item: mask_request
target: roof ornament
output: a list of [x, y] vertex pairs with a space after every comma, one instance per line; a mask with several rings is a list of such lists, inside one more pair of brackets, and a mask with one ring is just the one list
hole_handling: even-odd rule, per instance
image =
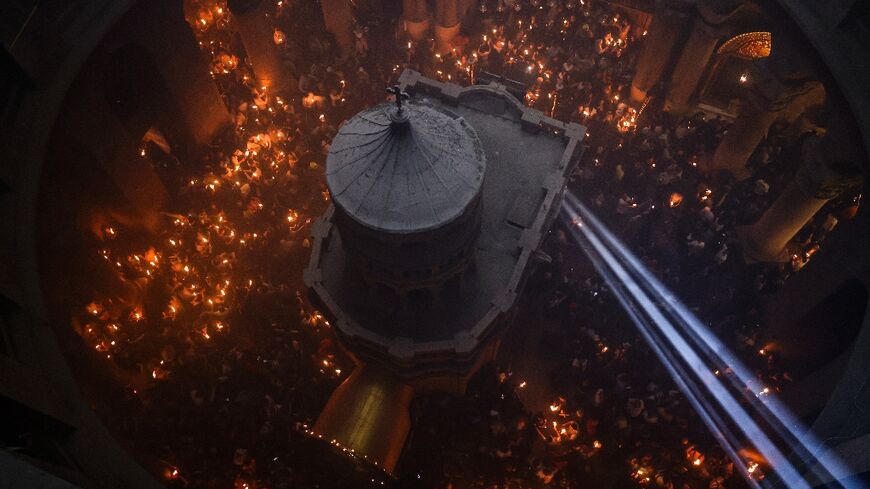
[[395, 96], [395, 100], [397, 107], [398, 114], [402, 116], [403, 110], [403, 101], [410, 99], [410, 95], [407, 92], [403, 91], [399, 85], [392, 85], [394, 86], [386, 88], [386, 92]]

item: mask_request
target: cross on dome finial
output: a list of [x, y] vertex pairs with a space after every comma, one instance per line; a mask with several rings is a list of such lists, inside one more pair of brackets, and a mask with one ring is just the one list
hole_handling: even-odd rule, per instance
[[397, 107], [398, 112], [402, 113], [403, 108], [402, 105], [403, 101], [410, 99], [410, 95], [407, 92], [403, 91], [399, 85], [392, 85], [394, 86], [386, 88], [386, 92], [395, 96], [395, 100]]

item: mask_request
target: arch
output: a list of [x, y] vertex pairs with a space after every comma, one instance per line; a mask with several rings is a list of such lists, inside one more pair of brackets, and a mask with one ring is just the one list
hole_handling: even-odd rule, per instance
[[764, 31], [752, 31], [738, 34], [725, 41], [716, 49], [714, 57], [708, 67], [697, 92], [699, 101], [709, 107], [714, 107], [731, 116], [735, 116], [735, 108], [732, 104], [735, 86], [747, 81], [746, 75], [753, 61], [770, 55], [772, 47], [772, 37], [770, 32]]
[[741, 57], [747, 59], [756, 59], [766, 57], [770, 55], [772, 48], [772, 37], [770, 32], [762, 31], [756, 31], [739, 34], [725, 41], [716, 51], [716, 55], [732, 55]]

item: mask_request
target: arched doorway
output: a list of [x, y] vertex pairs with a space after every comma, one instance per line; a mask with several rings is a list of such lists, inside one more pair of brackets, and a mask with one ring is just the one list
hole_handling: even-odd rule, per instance
[[772, 48], [771, 32], [761, 31], [755, 31], [739, 34], [725, 41], [716, 51], [700, 89], [698, 99], [701, 104], [714, 108], [723, 113], [734, 116], [736, 112], [735, 102], [738, 97], [739, 87], [743, 84], [749, 82], [749, 70], [753, 60], [769, 56]]

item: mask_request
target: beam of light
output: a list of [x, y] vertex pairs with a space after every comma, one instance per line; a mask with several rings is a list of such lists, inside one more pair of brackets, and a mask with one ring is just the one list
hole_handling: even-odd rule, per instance
[[[708, 358], [723, 372], [728, 371], [732, 374], [723, 376], [737, 389], [748, 394], [746, 398], [755, 409], [757, 414], [776, 431], [778, 435], [784, 439], [802, 461], [809, 463], [820, 459], [821, 453], [825, 448], [819, 440], [807, 430], [775, 396], [761, 394], [765, 388], [745, 365], [704, 325], [652, 274], [648, 271], [636, 257], [625, 249], [615, 236], [594, 217], [574, 196], [570, 195], [571, 205], [580, 206], [590, 224], [595, 227], [606, 246], [614, 248], [622, 255], [622, 259], [635, 273], [635, 278], [639, 281], [659, 299], [659, 304], [668, 308], [684, 335]], [[835, 479], [850, 474], [849, 469], [835, 456], [834, 459], [817, 465], [813, 464], [815, 475], [822, 481], [828, 476]]]
[[[737, 438], [708, 400], [704, 400], [702, 387], [706, 387], [712, 397], [718, 400], [726, 414], [739, 426], [745, 437], [755, 441], [757, 447], [771, 465], [780, 469], [782, 479], [789, 482], [789, 487], [809, 489], [810, 485], [800, 476], [792, 465], [730, 393], [718, 380], [707, 365], [679, 334], [624, 267], [582, 220], [581, 225], [572, 227], [572, 234], [590, 246], [583, 248], [598, 254], [597, 266], [605, 266], [609, 273], [604, 274], [608, 284], [623, 304], [630, 303], [636, 311], [639, 307], [650, 319], [638, 321], [638, 314], [630, 314], [644, 336], [650, 343], [664, 365], [707, 425], [739, 467], [745, 466], [745, 462], [737, 454]], [[567, 206], [572, 222], [578, 222], [579, 215]], [[758, 481], [745, 474], [747, 481], [754, 487], [759, 487]], [[675, 354], [681, 357], [685, 365], [678, 364]], [[698, 383], [690, 386], [693, 377], [697, 377]]]
[[[738, 455], [741, 445], [739, 439], [750, 440], [782, 482], [789, 488], [811, 487], [791, 461], [814, 467], [814, 475], [822, 481], [842, 477], [851, 473], [838, 459], [818, 458], [819, 451], [824, 448], [778, 400], [767, 394], [762, 385], [725, 345], [705, 326], [621, 243], [601, 223], [574, 195], [567, 193], [563, 208], [570, 222], [569, 229], [668, 371], [713, 434], [738, 467], [746, 467], [746, 461]], [[793, 452], [790, 460], [767, 434], [756, 418], [779, 438], [780, 445]], [[759, 482], [744, 469], [740, 471], [752, 487], [759, 487]], [[840, 486], [848, 489], [865, 487], [857, 482], [839, 482]], [[714, 373], [718, 369], [732, 386], [731, 390]], [[745, 399], [753, 415], [745, 409], [735, 392]]]
[[[574, 235], [578, 242], [607, 283], [610, 290], [623, 307], [625, 311], [638, 328], [652, 350], [658, 356], [676, 384], [682, 391], [699, 416], [728, 455], [739, 468], [744, 462], [739, 454], [741, 444], [735, 435], [728, 428], [725, 422], [695, 383], [690, 382], [691, 376], [682, 364], [678, 363], [674, 355], [668, 348], [654, 333], [655, 327], [634, 300], [625, 281], [624, 270], [612, 270], [605, 262], [605, 258], [592, 248], [593, 242], [585, 237]], [[756, 488], [761, 487], [758, 481], [750, 477], [745, 477], [750, 486]], [[578, 222], [576, 216], [571, 223]]]

